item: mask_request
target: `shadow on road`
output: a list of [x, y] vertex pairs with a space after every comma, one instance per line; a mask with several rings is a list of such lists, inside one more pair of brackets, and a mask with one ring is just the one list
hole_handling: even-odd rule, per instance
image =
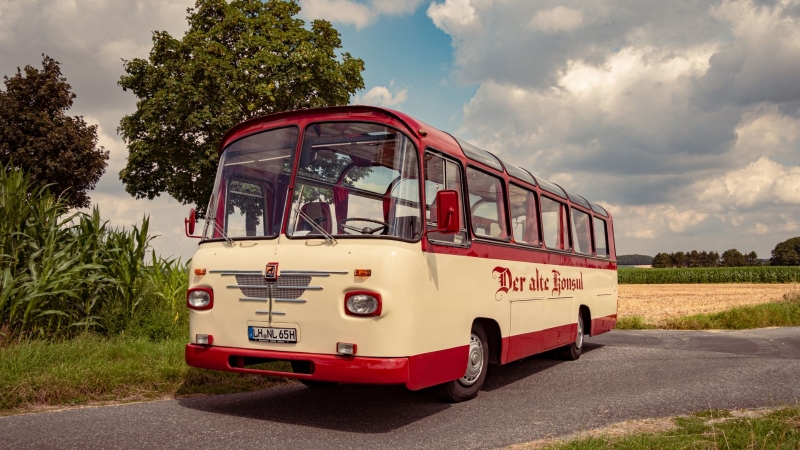
[[[482, 389], [484, 391], [493, 391], [501, 388], [561, 364], [570, 362], [557, 359], [553, 351], [536, 355], [501, 366], [491, 366], [488, 376]], [[604, 345], [585, 342], [582, 353], [585, 354], [603, 347]]]
[[[179, 404], [184, 407], [205, 412], [280, 423], [358, 433], [387, 433], [449, 409], [452, 405], [441, 400], [433, 388], [412, 392], [400, 386], [339, 385], [331, 388], [307, 388], [303, 386], [291, 386], [239, 394], [188, 398], [180, 399]], [[483, 390], [491, 392], [565, 362], [552, 359], [552, 354], [546, 353], [506, 365], [491, 368]], [[585, 343], [584, 353], [589, 352], [603, 346]]]

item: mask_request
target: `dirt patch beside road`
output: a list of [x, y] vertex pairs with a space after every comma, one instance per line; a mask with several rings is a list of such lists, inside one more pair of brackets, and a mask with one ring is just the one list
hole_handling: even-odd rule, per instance
[[724, 311], [733, 307], [775, 302], [791, 296], [800, 295], [800, 284], [677, 284], [659, 285], [655, 284], [635, 285], [619, 285], [619, 309], [618, 313], [620, 317], [641, 316], [648, 322], [654, 323], [667, 318]]

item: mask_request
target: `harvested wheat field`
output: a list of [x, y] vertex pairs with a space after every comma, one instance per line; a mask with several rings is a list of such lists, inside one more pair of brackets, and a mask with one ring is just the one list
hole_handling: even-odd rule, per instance
[[653, 323], [669, 318], [705, 313], [719, 312], [737, 306], [753, 305], [778, 301], [791, 296], [800, 295], [800, 283], [784, 284], [644, 284], [640, 285], [628, 284], [619, 284], [619, 294], [618, 313], [620, 317], [641, 316], [648, 322]]

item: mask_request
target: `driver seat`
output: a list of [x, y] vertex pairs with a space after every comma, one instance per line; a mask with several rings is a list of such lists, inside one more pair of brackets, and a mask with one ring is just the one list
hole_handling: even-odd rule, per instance
[[[324, 202], [319, 201], [304, 204], [301, 208], [301, 211], [311, 219], [317, 225], [328, 233], [332, 234], [332, 225], [330, 205]], [[298, 231], [302, 231], [307, 230], [309, 235], [320, 234], [319, 231], [309, 224], [305, 217], [300, 216], [298, 223]]]

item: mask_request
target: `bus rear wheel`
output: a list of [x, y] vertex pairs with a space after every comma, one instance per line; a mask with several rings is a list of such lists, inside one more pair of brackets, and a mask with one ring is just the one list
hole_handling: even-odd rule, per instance
[[558, 349], [558, 356], [562, 359], [572, 361], [579, 359], [581, 355], [584, 341], [584, 329], [583, 318], [580, 313], [578, 316], [576, 340], [568, 346], [564, 347]]
[[470, 336], [470, 344], [466, 371], [463, 377], [440, 386], [440, 394], [447, 400], [453, 402], [461, 402], [476, 397], [481, 388], [484, 383], [487, 373], [489, 357], [489, 348], [486, 334], [482, 326], [478, 323], [473, 325]]

